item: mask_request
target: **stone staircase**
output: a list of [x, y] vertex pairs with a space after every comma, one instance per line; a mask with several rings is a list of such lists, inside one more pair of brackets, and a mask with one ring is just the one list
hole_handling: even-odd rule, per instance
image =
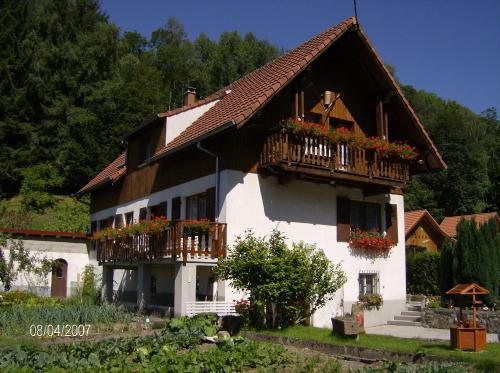
[[423, 304], [420, 302], [409, 302], [406, 306], [406, 311], [402, 311], [400, 316], [394, 316], [394, 320], [390, 320], [386, 323], [389, 325], [410, 326], [422, 326], [421, 321]]

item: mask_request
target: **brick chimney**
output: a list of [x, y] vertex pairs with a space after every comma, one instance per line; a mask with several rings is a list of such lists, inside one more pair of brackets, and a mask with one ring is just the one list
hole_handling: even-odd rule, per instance
[[196, 89], [192, 87], [188, 87], [187, 91], [184, 94], [184, 106], [189, 106], [194, 104], [195, 102], [196, 104]]

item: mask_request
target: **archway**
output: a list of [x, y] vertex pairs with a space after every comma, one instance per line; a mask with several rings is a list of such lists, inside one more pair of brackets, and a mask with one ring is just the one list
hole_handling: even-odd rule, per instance
[[65, 298], [67, 294], [67, 269], [68, 263], [63, 259], [57, 259], [54, 263], [52, 270], [51, 287], [51, 297]]

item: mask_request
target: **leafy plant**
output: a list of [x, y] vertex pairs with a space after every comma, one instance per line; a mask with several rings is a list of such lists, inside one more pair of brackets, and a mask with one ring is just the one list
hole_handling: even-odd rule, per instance
[[361, 294], [358, 296], [358, 300], [363, 304], [363, 307], [369, 310], [376, 308], [378, 311], [383, 304], [383, 299], [381, 295], [379, 294], [372, 294], [364, 293], [366, 294]]
[[407, 291], [411, 294], [436, 295], [440, 295], [439, 286], [440, 260], [440, 252], [424, 252], [406, 257], [406, 265]]
[[274, 316], [268, 320], [268, 326], [274, 327], [295, 324], [307, 319], [314, 312], [332, 298], [337, 290], [346, 282], [346, 277], [340, 266], [331, 263], [322, 250], [318, 250], [314, 245], [309, 245], [302, 242], [295, 244], [290, 248], [285, 244], [285, 236], [275, 229], [268, 239], [255, 236], [252, 231], [247, 231], [244, 237], [237, 237], [235, 246], [228, 257], [220, 259], [214, 271], [219, 278], [231, 281], [233, 288], [249, 293], [250, 309], [249, 309], [251, 325], [258, 327], [262, 325], [262, 318], [265, 314], [264, 309], [271, 311]]

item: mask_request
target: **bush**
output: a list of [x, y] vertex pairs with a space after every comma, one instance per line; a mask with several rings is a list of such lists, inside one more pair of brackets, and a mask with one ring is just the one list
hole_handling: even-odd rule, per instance
[[229, 280], [234, 288], [249, 294], [250, 308], [249, 307], [251, 325], [259, 328], [262, 324], [263, 315], [267, 315], [267, 325], [271, 327], [286, 326], [305, 321], [319, 308], [323, 306], [332, 299], [336, 291], [343, 286], [346, 281], [345, 275], [340, 266], [332, 264], [322, 250], [317, 250], [315, 246], [303, 243], [293, 244], [290, 249], [285, 242], [285, 237], [275, 229], [267, 240], [261, 237], [256, 237], [251, 230], [242, 238], [238, 236], [234, 249], [227, 258], [219, 260], [214, 272], [220, 279]]
[[440, 294], [439, 283], [440, 259], [440, 252], [426, 252], [424, 253], [418, 253], [406, 258], [407, 270], [406, 277], [407, 275], [407, 291], [411, 294], [438, 295]]
[[4, 292], [0, 293], [3, 298], [3, 305], [20, 305], [28, 307], [43, 306], [62, 306], [63, 302], [61, 299], [57, 298], [41, 297], [27, 291], [15, 290]]

